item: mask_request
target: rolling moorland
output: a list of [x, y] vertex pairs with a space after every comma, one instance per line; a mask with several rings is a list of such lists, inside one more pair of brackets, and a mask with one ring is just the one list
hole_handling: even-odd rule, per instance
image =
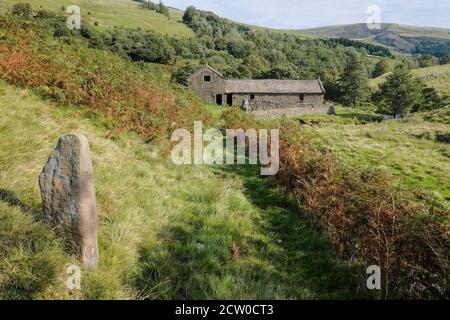
[[[222, 70], [243, 78], [248, 71], [240, 67], [247, 60], [228, 46], [228, 54], [216, 49], [199, 58], [186, 54], [167, 64], [152, 61], [125, 46], [119, 52], [107, 43], [98, 47], [87, 34], [57, 35], [41, 20], [2, 18], [0, 33], [0, 68], [3, 80], [0, 84], [0, 107], [3, 116], [0, 121], [0, 235], [0, 298], [164, 299], [179, 298], [241, 299], [448, 297], [448, 235], [449, 163], [448, 134], [450, 130], [448, 107], [410, 115], [405, 119], [379, 123], [380, 117], [371, 110], [337, 107], [337, 116], [310, 116], [300, 118], [302, 126], [294, 118], [260, 123], [234, 108], [226, 109], [205, 105], [172, 79], [180, 61], [208, 62]], [[76, 130], [86, 134], [91, 142], [100, 218], [100, 242], [101, 262], [97, 270], [86, 271], [81, 292], [73, 293], [64, 287], [65, 265], [76, 262], [76, 257], [69, 256], [49, 226], [42, 222], [37, 177], [59, 134]], [[170, 145], [167, 140], [174, 125], [188, 128], [199, 118], [207, 125], [221, 128], [240, 127], [282, 127], [282, 170], [276, 179], [260, 179], [257, 167], [176, 167], [167, 156]], [[136, 15], [143, 15], [149, 22], [138, 26], [176, 37], [194, 35], [197, 31], [182, 23], [180, 11], [170, 10], [171, 18], [140, 8], [133, 1], [117, 1], [85, 3], [91, 13], [87, 21], [99, 33], [109, 29], [133, 28]], [[381, 264], [390, 277], [380, 293], [365, 290], [364, 267], [368, 262]], [[446, 64], [414, 70], [415, 74], [429, 74], [422, 78], [442, 94], [448, 92]], [[315, 40], [307, 43], [327, 59], [327, 45]], [[241, 247], [241, 258], [230, 260], [230, 244], [233, 240]], [[353, 47], [337, 46], [329, 49], [345, 56], [353, 52]], [[61, 1], [46, 1], [42, 5], [60, 11]], [[338, 76], [344, 68], [338, 56], [339, 65], [328, 77]], [[373, 67], [382, 57], [366, 57]], [[235, 69], [226, 69], [227, 59], [237, 64]], [[412, 282], [423, 284], [417, 289], [406, 285]], [[385, 232], [385, 239], [378, 238], [377, 231]], [[260, 72], [254, 67], [249, 76]], [[381, 221], [371, 218], [381, 214]]]
[[430, 53], [437, 56], [441, 56], [448, 53], [450, 46], [450, 29], [438, 28], [432, 28], [413, 26], [400, 25], [391, 23], [392, 24], [381, 24], [381, 30], [371, 30], [366, 27], [366, 24], [357, 24], [333, 26], [310, 29], [303, 30], [299, 30], [300, 33], [307, 34], [318, 37], [341, 38], [345, 38], [364, 41], [385, 46], [397, 52], [412, 54], [419, 54]]

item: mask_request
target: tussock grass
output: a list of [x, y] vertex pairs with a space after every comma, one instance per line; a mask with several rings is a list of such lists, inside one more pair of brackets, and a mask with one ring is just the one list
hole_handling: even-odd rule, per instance
[[450, 125], [450, 106], [446, 106], [446, 107], [431, 111], [422, 113], [420, 115], [424, 120], [432, 122], [444, 123], [448, 125]]
[[[44, 102], [25, 89], [17, 89], [0, 82], [0, 257], [0, 297], [6, 299], [71, 299], [75, 298], [90, 299], [199, 299], [203, 298], [240, 299], [340, 298], [366, 295], [359, 287], [365, 283], [359, 278], [365, 271], [337, 261], [327, 239], [322, 235], [309, 229], [298, 220], [296, 206], [281, 192], [269, 187], [256, 174], [258, 168], [246, 167], [231, 171], [225, 167], [184, 166], [178, 167], [169, 162], [156, 146], [145, 144], [135, 135], [126, 133], [109, 138], [109, 129], [96, 119], [86, 120], [76, 108], [54, 106]], [[101, 259], [97, 270], [82, 270], [82, 292], [71, 292], [65, 287], [67, 265], [80, 263], [77, 258], [64, 252], [62, 244], [49, 225], [43, 224], [37, 178], [59, 136], [70, 131], [82, 132], [90, 141], [100, 223], [99, 243]], [[234, 240], [242, 252], [238, 260], [231, 260], [230, 246]]]

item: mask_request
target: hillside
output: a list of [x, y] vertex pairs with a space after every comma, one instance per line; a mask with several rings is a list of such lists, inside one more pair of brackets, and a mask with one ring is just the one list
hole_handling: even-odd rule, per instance
[[344, 25], [324, 27], [311, 29], [299, 30], [299, 32], [319, 37], [334, 38], [348, 38], [386, 46], [398, 52], [416, 54], [427, 53], [431, 53], [438, 56], [444, 55], [450, 52], [450, 29], [425, 27], [398, 25], [400, 24], [382, 24], [381, 30], [372, 30], [368, 29], [366, 24], [353, 24], [349, 25]]
[[[413, 75], [418, 78], [423, 80], [427, 85], [436, 89], [439, 93], [443, 94], [450, 95], [450, 64], [445, 65], [438, 65], [424, 68], [416, 69], [412, 70]], [[385, 80], [389, 73], [376, 78], [371, 80], [371, 86], [375, 89], [381, 83]]]
[[[59, 135], [69, 132], [81, 132], [90, 138], [100, 222], [100, 241], [101, 263], [98, 270], [85, 273], [81, 295], [85, 299], [147, 298], [160, 299], [261, 299], [338, 298], [354, 296], [356, 289], [349, 281], [351, 268], [335, 261], [329, 243], [318, 233], [311, 231], [297, 217], [295, 206], [279, 192], [268, 187], [267, 182], [258, 177], [252, 178], [255, 168], [245, 168], [246, 175], [220, 167], [196, 166], [175, 166], [164, 156], [159, 148], [144, 143], [134, 134], [124, 134], [114, 139], [107, 138], [111, 133], [97, 120], [88, 120], [79, 114], [76, 108], [60, 107], [44, 102], [27, 90], [16, 89], [0, 81], [0, 227], [0, 299], [23, 298], [71, 298], [64, 285], [65, 263], [77, 261], [65, 253], [48, 225], [41, 222], [41, 206], [37, 178]], [[230, 243], [235, 240], [241, 248], [241, 258], [236, 261], [229, 260]]]
[[[86, 0], [72, 0], [70, 4], [77, 5], [81, 8], [82, 21], [86, 19], [92, 26], [96, 21], [98, 24], [98, 29], [110, 29], [115, 27], [134, 28], [140, 28], [143, 30], [152, 30], [160, 33], [183, 38], [195, 35], [181, 20], [183, 12], [175, 9], [169, 8], [170, 19], [154, 11], [146, 10], [139, 8], [139, 3], [129, 0], [98, 0], [94, 1]], [[67, 7], [69, 2], [62, 0], [29, 0], [25, 2], [32, 4], [33, 9], [37, 9], [41, 8], [58, 11], [63, 6]], [[6, 0], [0, 2], [0, 13], [3, 12], [19, 1], [13, 0]]]

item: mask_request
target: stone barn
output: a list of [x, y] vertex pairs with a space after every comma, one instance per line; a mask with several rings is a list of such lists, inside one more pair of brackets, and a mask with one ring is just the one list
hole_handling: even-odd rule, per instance
[[260, 118], [272, 118], [284, 115], [291, 116], [319, 113], [327, 114], [330, 108], [324, 104], [325, 89], [320, 79], [312, 80], [228, 80], [216, 70], [209, 66], [205, 66], [192, 75], [188, 80], [188, 87], [208, 103], [214, 103], [218, 105], [235, 105], [244, 107], [245, 109]]

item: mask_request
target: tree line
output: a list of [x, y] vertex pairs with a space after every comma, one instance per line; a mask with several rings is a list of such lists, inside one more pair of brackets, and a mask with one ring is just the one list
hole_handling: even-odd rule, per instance
[[343, 70], [348, 56], [355, 52], [365, 59], [367, 55], [366, 49], [362, 47], [347, 47], [337, 41], [331, 41], [319, 39], [306, 39], [299, 35], [291, 34], [281, 34], [265, 30], [252, 30], [248, 27], [234, 23], [211, 14], [205, 18], [197, 19], [195, 14], [191, 15], [193, 8], [188, 8], [183, 19], [198, 35], [192, 38], [184, 39], [172, 37], [151, 31], [145, 31], [137, 29], [114, 28], [105, 31], [101, 31], [87, 24], [83, 24], [80, 31], [71, 31], [66, 28], [64, 15], [40, 9], [34, 17], [40, 20], [40, 24], [51, 30], [55, 36], [64, 38], [68, 41], [73, 41], [73, 37], [81, 37], [88, 41], [91, 48], [107, 49], [136, 61], [159, 63], [172, 65], [174, 69], [174, 78], [181, 82], [185, 80], [184, 74], [200, 65], [207, 63], [217, 69], [229, 78], [243, 78], [310, 79], [321, 77], [327, 86], [334, 83]]

